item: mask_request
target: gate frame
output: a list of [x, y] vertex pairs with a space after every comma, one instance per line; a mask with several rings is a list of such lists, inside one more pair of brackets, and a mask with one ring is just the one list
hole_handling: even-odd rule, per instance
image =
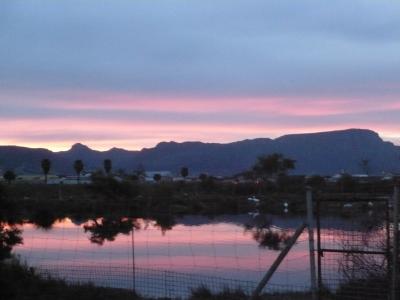
[[[390, 196], [377, 195], [374, 197], [369, 196], [367, 197], [355, 197], [350, 200], [348, 199], [343, 199], [342, 197], [334, 198], [327, 198], [321, 199], [321, 197], [316, 197], [316, 216], [317, 238], [317, 282], [318, 300], [322, 300], [323, 285], [322, 276], [322, 257], [324, 256], [324, 252], [331, 253], [349, 253], [360, 254], [383, 255], [386, 257], [388, 266], [387, 271], [388, 282], [390, 282], [390, 275], [391, 271], [389, 267], [391, 259], [390, 242], [391, 241], [390, 234]], [[382, 202], [386, 204], [385, 220], [386, 244], [386, 251], [373, 251], [351, 250], [324, 248], [321, 247], [321, 203], [332, 202], [342, 203], [345, 202], [358, 203], [369, 202], [367, 201]]]

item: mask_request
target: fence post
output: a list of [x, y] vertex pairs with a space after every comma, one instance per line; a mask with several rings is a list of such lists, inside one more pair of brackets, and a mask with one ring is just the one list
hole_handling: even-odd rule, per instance
[[133, 290], [136, 295], [136, 274], [135, 255], [135, 238], [134, 234], [135, 226], [134, 221], [132, 218], [133, 225], [131, 235], [131, 240], [132, 258], [132, 278]]
[[314, 228], [313, 230], [314, 225], [313, 210], [312, 189], [308, 186], [306, 191], [307, 211], [307, 223], [309, 239], [309, 247], [310, 269], [311, 289], [312, 295], [312, 299], [315, 300], [317, 299], [317, 295], [316, 272], [315, 259], [314, 236]]
[[322, 261], [321, 240], [321, 201], [319, 197], [317, 198], [316, 207], [316, 216], [317, 236], [317, 284], [318, 282], [317, 288], [318, 296], [318, 300], [321, 300], [322, 286]]
[[398, 267], [398, 250], [399, 228], [399, 210], [398, 206], [399, 202], [399, 186], [397, 181], [394, 188], [393, 199], [393, 242], [392, 265], [392, 277], [391, 296], [392, 300], [398, 300], [397, 297]]
[[284, 249], [283, 249], [262, 279], [257, 286], [252, 295], [252, 299], [254, 299], [258, 296], [269, 281], [281, 263], [289, 252], [292, 247], [295, 243], [306, 227], [308, 225], [304, 222], [295, 232], [294, 234], [288, 242]]

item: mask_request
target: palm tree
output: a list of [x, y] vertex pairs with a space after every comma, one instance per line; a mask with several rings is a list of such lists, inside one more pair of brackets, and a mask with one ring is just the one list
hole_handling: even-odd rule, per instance
[[112, 168], [112, 161], [109, 159], [105, 159], [103, 163], [103, 166], [105, 171], [108, 176], [110, 175]]
[[51, 161], [48, 159], [43, 159], [41, 162], [41, 166], [44, 174], [45, 176], [45, 182], [47, 185], [48, 179], [48, 174], [51, 168]]
[[16, 179], [16, 175], [13, 171], [9, 170], [7, 171], [3, 174], [3, 178], [9, 183], [7, 184], [11, 184], [12, 181]]
[[189, 175], [189, 169], [186, 167], [182, 167], [180, 172], [182, 177], [185, 178]]
[[77, 160], [75, 161], [73, 166], [75, 171], [77, 175], [77, 181], [78, 185], [80, 181], [80, 177], [82, 170], [83, 172], [84, 166], [84, 165], [82, 161], [83, 160]]

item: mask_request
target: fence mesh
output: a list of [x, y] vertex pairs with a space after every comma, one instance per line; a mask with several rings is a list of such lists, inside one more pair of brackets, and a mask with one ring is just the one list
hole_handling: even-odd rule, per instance
[[[326, 202], [320, 201], [317, 206], [318, 240], [318, 257], [319, 279], [320, 299], [389, 299], [389, 266], [388, 261], [390, 250], [390, 223], [388, 217], [388, 199], [378, 199], [358, 200], [351, 201], [337, 200]], [[327, 217], [321, 217], [327, 209], [324, 205], [341, 217], [341, 222], [337, 222], [337, 218]]]
[[[167, 214], [156, 219], [116, 217], [112, 216], [82, 220], [70, 218], [59, 220], [49, 228], [41, 228], [31, 223], [22, 224], [24, 244], [13, 249], [28, 265], [35, 267], [41, 275], [59, 278], [71, 283], [92, 283], [98, 286], [134, 290], [145, 297], [164, 298], [187, 298], [195, 288], [205, 287], [214, 293], [239, 289], [250, 296], [260, 280], [279, 254], [285, 243], [305, 217], [293, 215], [273, 216], [254, 214], [176, 217]], [[387, 199], [346, 202], [341, 200], [324, 202], [317, 200], [318, 270], [320, 299], [388, 299], [390, 262], [390, 238], [393, 227], [389, 224]], [[310, 299], [310, 279], [308, 237], [306, 231], [299, 238], [263, 292], [270, 299]]]
[[[195, 216], [188, 216], [176, 219], [168, 229], [159, 226], [156, 220], [138, 219], [99, 219], [80, 222], [69, 219], [58, 220], [50, 229], [39, 228], [35, 225], [29, 223], [22, 225], [24, 244], [15, 247], [14, 252], [20, 256], [23, 261], [39, 270], [41, 274], [63, 279], [72, 283], [85, 283], [90, 282], [98, 286], [127, 289], [134, 289], [141, 295], [149, 297], [187, 298], [193, 289], [204, 287], [215, 293], [221, 292], [225, 289], [234, 290], [240, 289], [249, 296], [284, 246], [285, 240], [292, 235], [297, 224], [301, 223], [302, 217], [283, 217], [240, 215], [234, 216], [216, 216], [211, 218]], [[304, 295], [309, 289], [308, 238], [305, 232], [281, 265], [264, 292], [282, 298], [294, 293]], [[133, 223], [135, 230], [124, 230], [127, 222]]]
[[[69, 283], [77, 284], [92, 283], [98, 286], [134, 290], [142, 296], [156, 298], [164, 298], [181, 299], [188, 298], [197, 288], [204, 287], [213, 293], [220, 293], [227, 290], [234, 291], [239, 290], [250, 297], [258, 282], [224, 278], [195, 274], [174, 272], [165, 270], [138, 268], [134, 269], [135, 275], [133, 277], [133, 270], [125, 267], [100, 267], [91, 265], [69, 266], [63, 266], [62, 268], [52, 265], [41, 265], [35, 267], [39, 275], [43, 277], [48, 277], [62, 279]], [[299, 286], [279, 284], [270, 284], [263, 292], [265, 297], [274, 297], [274, 299], [292, 299], [297, 295], [305, 296], [310, 294], [306, 286]]]

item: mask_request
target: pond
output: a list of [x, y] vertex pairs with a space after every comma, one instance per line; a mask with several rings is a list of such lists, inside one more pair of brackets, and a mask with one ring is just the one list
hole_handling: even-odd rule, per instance
[[[122, 218], [116, 219], [99, 218], [91, 220], [76, 220], [65, 218], [54, 223], [50, 228], [44, 229], [30, 223], [21, 224], [23, 244], [15, 247], [13, 251], [25, 262], [41, 271], [76, 282], [92, 282], [96, 285], [135, 289], [144, 296], [184, 296], [193, 288], [200, 285], [206, 285], [215, 290], [225, 287], [240, 287], [248, 291], [253, 289], [277, 257], [287, 241], [304, 219], [300, 217], [262, 215], [223, 215], [211, 218], [200, 216], [188, 216], [176, 218], [172, 222], [141, 218], [135, 219]], [[288, 286], [292, 290], [308, 290], [310, 283], [308, 244], [308, 235], [305, 230], [271, 279], [270, 286], [276, 288]], [[342, 242], [343, 232], [354, 235], [354, 225], [348, 220], [325, 218], [324, 222], [326, 246], [334, 247]]]

